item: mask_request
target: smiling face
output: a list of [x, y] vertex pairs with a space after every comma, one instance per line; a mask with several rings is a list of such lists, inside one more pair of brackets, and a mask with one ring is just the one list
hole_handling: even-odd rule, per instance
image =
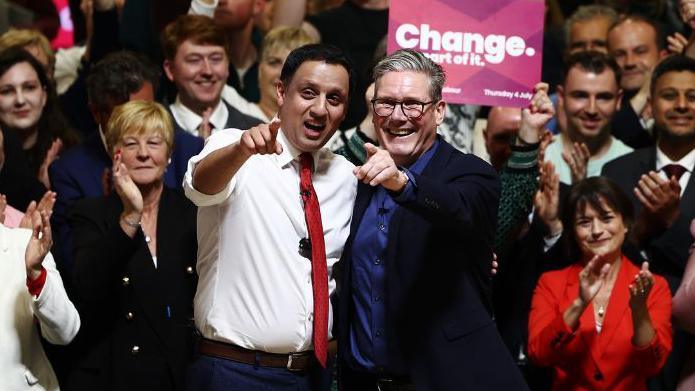
[[612, 70], [606, 68], [599, 74], [588, 72], [578, 67], [574, 67], [568, 72], [564, 86], [558, 86], [558, 97], [565, 112], [568, 130], [572, 135], [573, 139], [584, 141], [588, 141], [604, 135], [610, 131], [609, 127], [613, 116], [620, 106], [621, 93], [617, 84]]
[[0, 78], [0, 122], [5, 126], [18, 130], [27, 130], [34, 129], [37, 125], [44, 107], [46, 103], [47, 95], [34, 68], [27, 62], [20, 62], [8, 69]]
[[608, 45], [610, 54], [614, 57], [622, 72], [620, 83], [622, 88], [627, 91], [637, 90], [644, 84], [661, 57], [657, 44], [657, 34], [653, 27], [646, 23], [641, 21], [627, 20], [611, 30], [608, 35]]
[[[443, 121], [445, 110], [445, 105], [443, 101], [433, 102], [430, 93], [430, 81], [425, 73], [406, 71], [388, 72], [375, 81], [375, 98], [396, 105], [389, 116], [382, 116], [374, 114], [373, 121], [381, 147], [387, 150], [398, 165], [408, 166], [414, 162], [431, 147], [435, 140], [437, 127]], [[407, 117], [398, 102], [432, 102], [424, 106], [424, 111], [419, 118]]]
[[597, 210], [588, 203], [584, 208], [578, 208], [575, 217], [575, 224], [574, 231], [576, 240], [582, 253], [584, 259], [589, 259], [595, 255], [605, 255], [607, 260], [614, 260], [621, 255], [621, 248], [626, 236], [628, 229], [623, 219], [622, 215], [612, 208], [602, 199], [600, 199], [601, 210]]
[[162, 180], [169, 156], [169, 150], [163, 138], [159, 132], [126, 132], [115, 146], [115, 150], [121, 149], [122, 161], [125, 165], [134, 183], [139, 186], [147, 186]]
[[222, 90], [227, 80], [229, 72], [229, 63], [228, 58], [222, 46], [195, 43], [190, 40], [186, 40], [179, 46], [173, 59], [164, 61], [164, 69], [168, 79], [176, 85], [182, 103], [200, 116], [208, 107], [214, 107], [219, 103]]
[[692, 142], [695, 137], [695, 73], [688, 71], [674, 71], [665, 73], [656, 80], [651, 99], [651, 106], [656, 128], [660, 130], [665, 136], [682, 141], [686, 140]]
[[300, 65], [286, 86], [282, 82], [278, 84], [277, 91], [279, 110], [279, 118], [281, 119], [283, 132], [289, 143], [301, 152], [312, 152], [321, 148], [333, 134], [345, 117], [347, 110], [349, 87], [349, 76], [347, 71], [343, 66], [319, 61], [306, 61]]

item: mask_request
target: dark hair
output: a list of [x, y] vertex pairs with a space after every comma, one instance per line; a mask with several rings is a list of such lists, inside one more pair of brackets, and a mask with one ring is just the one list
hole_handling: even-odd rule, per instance
[[631, 228], [634, 217], [634, 212], [632, 204], [627, 195], [621, 190], [619, 186], [612, 181], [604, 177], [598, 176], [587, 178], [573, 185], [567, 198], [562, 213], [562, 220], [565, 233], [564, 237], [566, 242], [568, 253], [578, 257], [580, 253], [576, 238], [574, 234], [574, 230], [576, 219], [576, 215], [578, 211], [584, 211], [588, 205], [601, 213], [605, 213], [604, 205], [610, 208], [616, 213], [621, 215], [626, 227]]
[[666, 38], [660, 26], [657, 22], [652, 19], [640, 14], [632, 13], [634, 14], [623, 15], [609, 27], [607, 33], [609, 33], [614, 29], [619, 26], [629, 21], [636, 22], [640, 22], [648, 25], [654, 30], [656, 43], [655, 43], [658, 50], [664, 49], [666, 45]]
[[0, 76], [4, 75], [8, 70], [18, 63], [27, 62], [36, 72], [42, 87], [47, 89], [50, 83], [43, 67], [39, 61], [27, 51], [20, 47], [11, 47], [0, 52]]
[[346, 55], [344, 51], [332, 45], [322, 44], [310, 44], [299, 47], [290, 52], [282, 68], [281, 72], [280, 79], [285, 86], [289, 85], [295, 73], [304, 62], [311, 61], [323, 62], [327, 64], [342, 66], [348, 73], [349, 77], [349, 96], [351, 97], [354, 90], [356, 81], [355, 72], [351, 61]]
[[664, 74], [672, 72], [691, 72], [695, 73], [695, 59], [679, 54], [677, 55], [672, 55], [666, 58], [657, 64], [651, 75], [650, 94], [654, 94], [654, 89], [659, 78], [663, 76]]
[[162, 33], [162, 50], [165, 58], [172, 61], [176, 55], [178, 48], [187, 40], [191, 40], [194, 44], [221, 46], [229, 58], [229, 44], [227, 36], [223, 28], [221, 27], [210, 18], [202, 15], [181, 15], [165, 27]]
[[602, 73], [606, 69], [610, 70], [614, 73], [615, 81], [619, 85], [621, 74], [620, 68], [619, 67], [613, 58], [606, 54], [596, 51], [581, 51], [567, 56], [564, 62], [565, 66], [563, 71], [562, 84], [566, 83], [569, 72], [576, 67], [586, 72], [598, 74]]
[[[60, 138], [63, 143], [63, 148], [66, 149], [78, 143], [79, 138], [66, 119], [60, 109], [55, 88], [46, 75], [44, 67], [30, 53], [19, 47], [12, 47], [0, 52], [0, 78], [14, 66], [21, 63], [28, 63], [36, 73], [40, 83], [46, 94], [46, 103], [41, 113], [37, 126], [37, 142], [27, 153], [27, 157], [36, 173], [44, 159], [46, 153], [55, 139]], [[5, 123], [0, 125], [6, 127]]]
[[145, 57], [128, 51], [120, 51], [108, 55], [93, 66], [87, 80], [87, 90], [89, 102], [97, 110], [102, 112], [110, 109], [129, 100], [129, 96], [141, 89], [145, 82], [150, 82], [155, 90], [159, 81], [160, 73]]

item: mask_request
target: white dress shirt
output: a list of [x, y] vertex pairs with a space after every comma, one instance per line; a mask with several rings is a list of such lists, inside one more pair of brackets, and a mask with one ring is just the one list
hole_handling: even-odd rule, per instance
[[[176, 122], [186, 131], [195, 136], [199, 136], [199, 131], [198, 129], [202, 122], [202, 118], [187, 107], [182, 104], [178, 95], [177, 96], [176, 101], [170, 105], [170, 109]], [[212, 112], [209, 119], [210, 126], [213, 126], [213, 133], [217, 130], [224, 129], [227, 125], [228, 111], [221, 98], [217, 105]]]
[[668, 179], [666, 174], [663, 170], [663, 167], [669, 164], [678, 164], [684, 167], [686, 170], [679, 179], [679, 183], [681, 188], [681, 198], [683, 195], [685, 190], [694, 168], [695, 168], [695, 148], [678, 161], [673, 161], [666, 156], [657, 145], [656, 152], [656, 170], [662, 178]]
[[39, 336], [39, 329], [36, 324], [37, 319], [42, 336], [51, 343], [64, 345], [70, 342], [78, 332], [80, 325], [80, 318], [74, 306], [68, 298], [50, 252], [44, 259], [43, 265], [47, 272], [46, 280], [39, 296], [35, 297], [30, 294], [26, 285], [25, 250], [31, 234], [31, 229], [11, 229], [0, 224], [0, 369], [0, 390], [7, 391], [32, 390], [58, 390], [59, 386], [53, 370], [43, 350]]
[[[299, 190], [299, 151], [291, 147], [280, 130], [277, 140], [284, 146], [282, 155], [255, 155], [248, 159], [224, 189], [216, 195], [207, 195], [197, 192], [191, 179], [196, 164], [213, 151], [239, 141], [243, 131], [227, 128], [211, 135], [201, 153], [190, 160], [184, 183], [185, 194], [198, 206], [198, 286], [194, 301], [195, 324], [204, 337], [216, 340], [227, 341], [245, 348], [275, 353], [301, 352], [312, 348], [313, 298], [310, 260], [299, 255], [299, 241], [308, 236], [303, 206]], [[311, 178], [319, 200], [324, 233], [329, 279], [329, 295], [335, 291], [335, 281], [332, 277], [333, 266], [340, 258], [348, 233], [356, 191], [356, 180], [352, 172], [353, 164], [324, 148], [313, 154], [316, 168]], [[329, 338], [333, 316], [329, 307]]]

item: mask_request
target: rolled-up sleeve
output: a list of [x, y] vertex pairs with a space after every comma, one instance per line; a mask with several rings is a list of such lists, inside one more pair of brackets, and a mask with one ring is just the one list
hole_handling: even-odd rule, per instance
[[207, 157], [208, 155], [217, 150], [233, 144], [239, 141], [243, 132], [237, 129], [225, 129], [213, 133], [207, 140], [203, 149], [199, 154], [192, 157], [189, 161], [183, 184], [184, 190], [187, 197], [198, 207], [216, 205], [221, 203], [228, 199], [234, 188], [236, 181], [234, 176], [230, 181], [220, 192], [210, 195], [202, 193], [196, 189], [193, 180], [193, 174], [198, 163]]

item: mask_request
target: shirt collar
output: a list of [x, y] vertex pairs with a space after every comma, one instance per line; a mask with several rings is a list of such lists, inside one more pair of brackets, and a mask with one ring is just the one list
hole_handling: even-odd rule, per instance
[[[289, 143], [289, 142], [284, 134], [284, 130], [281, 128], [278, 132], [276, 141], [280, 142], [283, 148], [283, 152], [278, 156], [277, 155], [277, 160], [280, 166], [283, 167], [298, 159], [299, 156], [302, 152]], [[318, 167], [319, 159], [324, 148], [322, 148], [317, 151], [311, 152], [314, 162], [315, 168]]]
[[[202, 121], [202, 117], [198, 115], [184, 105], [182, 103], [178, 94], [174, 103], [170, 107], [170, 108], [175, 119], [183, 128], [189, 131], [195, 131], [196, 133]], [[214, 109], [209, 120], [212, 126], [216, 129], [224, 129], [226, 126], [228, 115], [228, 111], [221, 98], [217, 105]]]
[[688, 172], [692, 172], [695, 167], [695, 149], [692, 150], [682, 158], [677, 161], [672, 161], [666, 154], [662, 152], [657, 145], [656, 152], [656, 170], [659, 171], [663, 169], [663, 167], [669, 164], [678, 164], [684, 167]]
[[431, 159], [439, 145], [440, 141], [439, 139], [440, 137], [438, 134], [433, 144], [428, 150], [424, 153], [413, 163], [407, 167], [410, 171], [416, 174], [420, 175]]

